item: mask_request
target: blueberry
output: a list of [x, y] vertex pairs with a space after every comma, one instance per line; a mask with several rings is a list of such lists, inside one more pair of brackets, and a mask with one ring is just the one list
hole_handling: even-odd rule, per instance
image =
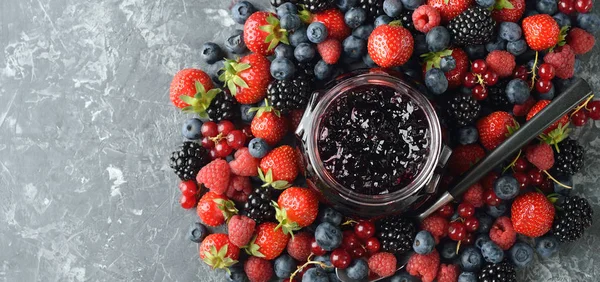
[[464, 47], [464, 49], [468, 56], [470, 60], [473, 60], [482, 59], [486, 57], [487, 53], [485, 45], [469, 45]]
[[530, 96], [530, 90], [528, 84], [524, 80], [518, 79], [512, 79], [507, 85], [505, 89], [507, 97], [510, 103], [517, 104], [522, 104], [526, 102]]
[[397, 0], [385, 0], [383, 3], [383, 10], [387, 16], [394, 18], [399, 17], [403, 7], [402, 2], [403, 1]]
[[347, 11], [348, 10], [353, 7], [355, 7], [359, 4], [359, 0], [336, 0], [335, 3], [338, 8], [343, 12]]
[[414, 10], [418, 8], [419, 6], [423, 5], [424, 1], [425, 0], [401, 0], [403, 7], [409, 10]]
[[249, 110], [253, 107], [256, 107], [256, 105], [252, 105], [242, 104], [240, 107], [241, 115], [240, 113], [241, 119], [242, 121], [246, 123], [251, 123], [253, 119], [256, 114], [256, 111], [251, 111]]
[[524, 267], [531, 263], [533, 259], [533, 248], [527, 244], [523, 242], [516, 242], [511, 248], [508, 253], [511, 260], [517, 267]]
[[489, 8], [493, 6], [495, 4], [495, 0], [476, 0], [476, 3], [480, 6], [485, 8]]
[[584, 13], [586, 14], [579, 13], [576, 18], [578, 26], [592, 34], [599, 30], [600, 30], [600, 16], [596, 14], [590, 13]]
[[320, 256], [315, 256], [313, 260], [319, 262], [323, 263], [326, 266], [330, 266], [332, 267], [324, 267], [320, 265], [316, 267], [326, 272], [331, 272], [335, 271], [335, 268], [331, 266], [333, 265], [332, 264], [330, 260], [330, 255], [328, 254]]
[[319, 210], [318, 218], [319, 222], [328, 222], [336, 226], [340, 225], [343, 219], [343, 215], [342, 214], [331, 207], [328, 206]]
[[307, 36], [307, 32], [306, 28], [302, 27], [296, 30], [287, 37], [289, 41], [291, 46], [297, 47], [299, 44], [304, 43], [310, 42]]
[[369, 268], [367, 264], [364, 260], [360, 259], [355, 259], [346, 270], [347, 274], [350, 279], [357, 280], [362, 280], [366, 278], [368, 276]]
[[541, 13], [544, 14], [554, 15], [556, 13], [558, 9], [558, 5], [556, 0], [537, 0], [536, 3], [536, 10]]
[[[565, 188], [565, 187], [553, 181], [554, 185], [554, 192], [565, 196], [569, 196], [572, 190], [572, 189]], [[573, 187], [573, 180], [572, 176], [560, 176], [558, 177], [557, 178], [558, 182], [568, 186]]]
[[363, 55], [367, 53], [367, 43], [366, 41], [351, 35], [351, 36], [347, 37], [342, 43], [344, 54], [351, 58], [356, 59], [360, 59]]
[[307, 36], [310, 41], [314, 43], [320, 43], [326, 40], [326, 39], [328, 35], [328, 31], [326, 27], [323, 23], [319, 22], [313, 22], [308, 26], [307, 31]]
[[457, 249], [457, 242], [453, 241], [448, 241], [442, 245], [440, 252], [441, 257], [448, 260], [451, 260], [457, 257], [458, 255], [456, 251]]
[[273, 77], [278, 80], [282, 80], [289, 79], [293, 77], [295, 73], [295, 67], [294, 63], [290, 60], [286, 58], [283, 58], [279, 57], [275, 59], [271, 62], [270, 68], [270, 72]]
[[565, 26], [570, 26], [572, 25], [571, 20], [571, 18], [565, 14], [561, 13], [556, 13], [553, 17], [559, 25], [561, 28]]
[[352, 32], [352, 35], [356, 37], [367, 41], [374, 28], [374, 26], [370, 24], [366, 24], [358, 27]]
[[495, 218], [497, 218], [501, 216], [506, 213], [507, 209], [507, 205], [504, 203], [500, 203], [499, 205], [495, 206], [487, 206], [486, 209], [486, 213], [491, 216]]
[[381, 25], [388, 24], [391, 22], [392, 22], [393, 19], [386, 15], [381, 15], [377, 17], [374, 22], [375, 27], [377, 27]]
[[495, 40], [488, 42], [485, 46], [487, 51], [490, 52], [494, 51], [495, 50], [504, 50], [506, 49], [507, 41], [501, 38], [496, 38]]
[[298, 12], [296, 5], [290, 2], [287, 2], [282, 4], [276, 8], [276, 13], [279, 18], [283, 18], [286, 15], [296, 15]]
[[527, 51], [528, 45], [527, 46], [525, 39], [521, 39], [513, 42], [508, 42], [506, 47], [508, 52], [509, 52], [515, 56], [517, 56], [521, 55]]
[[476, 273], [470, 272], [462, 272], [459, 276], [457, 282], [478, 282], [478, 277]]
[[274, 271], [277, 277], [282, 278], [282, 279], [289, 278], [291, 274], [292, 273], [296, 270], [297, 266], [297, 264], [295, 260], [290, 256], [286, 254], [284, 254], [275, 259], [274, 264]]
[[208, 231], [206, 227], [202, 224], [198, 222], [195, 222], [190, 228], [188, 232], [188, 237], [192, 242], [199, 243], [208, 235]]
[[477, 130], [474, 126], [470, 125], [472, 126], [467, 126], [463, 127], [458, 130], [458, 140], [460, 144], [464, 145], [473, 144], [477, 142], [479, 138], [479, 135]]
[[313, 44], [307, 43], [300, 43], [295, 49], [293, 54], [295, 58], [298, 62], [308, 62], [312, 61], [316, 54], [316, 49]]
[[485, 213], [481, 212], [476, 212], [476, 216], [479, 221], [479, 227], [477, 230], [478, 233], [489, 233], [490, 230], [493, 224], [494, 219], [492, 217]]
[[285, 58], [290, 59], [290, 60], [294, 58], [294, 47], [284, 44], [279, 44], [274, 50], [276, 59], [277, 58]]
[[302, 22], [298, 15], [292, 14], [288, 14], [283, 16], [280, 20], [280, 27], [289, 31], [293, 31], [302, 26]]
[[413, 276], [412, 276], [406, 272], [400, 272], [389, 278], [389, 282], [417, 282], [420, 280]]
[[231, 16], [234, 21], [239, 24], [244, 24], [246, 21], [250, 16], [252, 14], [257, 11], [256, 9], [250, 2], [246, 1], [241, 1], [234, 5], [231, 10], [232, 16]]
[[456, 68], [456, 60], [451, 56], [444, 56], [446, 57], [442, 57], [440, 61], [440, 69], [444, 72], [448, 72]]
[[224, 44], [225, 48], [231, 52], [235, 54], [242, 54], [247, 50], [246, 47], [243, 37], [243, 31], [241, 30], [234, 30], [234, 31], [231, 36], [227, 38]]
[[500, 24], [499, 31], [499, 37], [510, 42], [518, 40], [522, 37], [522, 31], [521, 27], [517, 24], [512, 22], [503, 22]]
[[423, 230], [419, 232], [416, 234], [413, 244], [413, 248], [416, 253], [423, 254], [427, 254], [431, 252], [435, 247], [435, 241], [432, 235], [427, 231]]
[[347, 26], [353, 29], [358, 27], [362, 25], [366, 20], [367, 15], [365, 10], [362, 8], [358, 7], [353, 7], [346, 12], [345, 11], [344, 20]]
[[190, 140], [196, 140], [201, 138], [201, 133], [202, 121], [196, 118], [192, 118], [185, 121], [182, 127], [182, 135], [186, 138]]
[[474, 245], [478, 248], [481, 249], [485, 243], [492, 241], [487, 233], [483, 233], [481, 234], [480, 234], [476, 237]]
[[478, 271], [481, 267], [483, 262], [483, 258], [479, 250], [476, 248], [472, 246], [467, 246], [469, 247], [464, 248], [460, 256], [460, 261], [462, 269], [466, 271]]
[[239, 263], [229, 267], [229, 272], [226, 273], [227, 280], [231, 282], [248, 282], [249, 280], [243, 268], [242, 264]]
[[483, 258], [488, 262], [493, 263], [497, 263], [501, 262], [504, 258], [504, 252], [497, 244], [490, 240], [491, 241], [484, 242], [482, 246], [481, 245], [481, 250]]
[[333, 73], [334, 69], [332, 65], [329, 65], [322, 60], [321, 60], [315, 65], [314, 69], [314, 73], [316, 78], [320, 80], [325, 80], [329, 78], [330, 78]]
[[306, 271], [303, 275], [302, 280], [302, 282], [329, 282], [329, 277], [328, 273], [327, 273], [321, 269], [314, 267], [316, 268], [311, 268]]
[[514, 177], [510, 175], [503, 175], [497, 179], [494, 183], [494, 192], [497, 196], [499, 198], [503, 200], [510, 200], [517, 196], [520, 190], [520, 185], [518, 181]]
[[449, 46], [450, 40], [450, 35], [448, 31], [444, 26], [438, 26], [431, 29], [426, 35], [426, 41], [430, 52], [437, 52], [441, 51], [445, 49]]
[[363, 56], [363, 63], [368, 67], [375, 67], [377, 66], [375, 62], [374, 62], [371, 57], [368, 53]]
[[342, 239], [342, 233], [341, 229], [337, 226], [329, 222], [321, 222], [317, 227], [315, 231], [315, 238], [317, 245], [318, 245], [325, 250], [331, 251], [340, 246]]
[[414, 36], [414, 53], [417, 57], [421, 55], [429, 52], [425, 34], [418, 34]]
[[537, 94], [536, 97], [539, 100], [553, 100], [555, 95], [555, 88], [553, 84], [552, 86], [548, 92], [542, 94], [540, 93]]
[[559, 249], [559, 243], [557, 239], [552, 235], [546, 235], [535, 240], [536, 242], [535, 247], [538, 254], [542, 257], [546, 258], [550, 257], [556, 253]]
[[425, 83], [429, 91], [437, 95], [444, 93], [448, 87], [448, 81], [443, 71], [437, 68], [433, 68], [426, 72], [425, 79]]
[[215, 43], [211, 42], [206, 42], [201, 48], [201, 56], [207, 64], [212, 64], [224, 58], [223, 52], [219, 45]]
[[264, 139], [260, 138], [253, 138], [249, 143], [248, 147], [250, 155], [251, 155], [256, 158], [262, 158], [267, 154], [270, 149], [269, 145], [267, 143]]

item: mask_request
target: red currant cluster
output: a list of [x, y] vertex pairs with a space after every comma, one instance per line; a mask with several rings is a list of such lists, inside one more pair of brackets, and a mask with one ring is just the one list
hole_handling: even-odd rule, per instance
[[[448, 237], [452, 240], [459, 242], [464, 245], [473, 245], [475, 238], [475, 233], [479, 227], [479, 220], [475, 216], [475, 208], [471, 203], [463, 202], [457, 206], [457, 213], [458, 217], [451, 221], [448, 226]], [[445, 218], [451, 218], [454, 214], [455, 210], [453, 204], [449, 204], [439, 209], [438, 214]]]
[[[344, 269], [349, 266], [353, 259], [367, 257], [380, 251], [381, 246], [379, 241], [375, 236], [375, 225], [369, 221], [358, 221], [352, 230], [347, 230], [343, 231], [343, 238], [340, 247], [332, 251], [330, 255], [330, 260], [333, 266], [337, 268]], [[311, 243], [311, 250], [314, 255], [324, 255], [328, 252], [324, 250], [316, 243], [314, 238]]]
[[499, 77], [495, 72], [488, 68], [486, 63], [483, 59], [478, 59], [473, 62], [471, 66], [471, 72], [466, 74], [463, 80], [463, 85], [468, 88], [472, 89], [472, 94], [475, 99], [480, 101], [486, 99], [488, 94], [487, 86], [493, 86], [498, 83]]
[[565, 14], [568, 15], [572, 15], [576, 13], [574, 12], [581, 13], [588, 13], [592, 8], [593, 4], [593, 0], [560, 0], [558, 3], [558, 8], [560, 12]]
[[198, 200], [198, 188], [194, 180], [188, 180], [186, 181], [182, 181], [179, 185], [179, 189], [182, 194], [180, 198], [180, 205], [185, 209], [191, 209], [196, 207]]
[[253, 138], [249, 125], [245, 125], [241, 130], [236, 128], [236, 126], [230, 121], [224, 120], [217, 123], [210, 121], [203, 123], [201, 130], [202, 138], [201, 143], [203, 147], [209, 150], [212, 159], [223, 158], [229, 156], [232, 152], [245, 146], [247, 142]]
[[587, 102], [576, 109], [571, 115], [571, 121], [575, 126], [579, 127], [585, 125], [589, 119], [596, 120], [600, 120], [600, 99], [595, 101], [591, 101]]

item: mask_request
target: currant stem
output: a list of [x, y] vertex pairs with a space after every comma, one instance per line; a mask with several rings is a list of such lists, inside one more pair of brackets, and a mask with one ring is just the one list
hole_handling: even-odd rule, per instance
[[572, 189], [572, 187], [564, 184], [555, 179], [554, 177], [545, 170], [542, 171], [547, 175], [547, 177], [559, 185], [567, 189]]
[[513, 161], [506, 167], [503, 169], [503, 173], [507, 171], [507, 170], [515, 166], [517, 160], [518, 160], [522, 153], [522, 149], [521, 151], [520, 149], [517, 155]]
[[536, 53], [533, 67], [532, 68], [532, 76], [530, 90], [531, 90], [535, 87], [536, 71], [538, 60], [539, 53], [537, 50]]
[[571, 115], [572, 116], [579, 111], [584, 108], [589, 111], [589, 109], [587, 107], [588, 103], [594, 98], [594, 95], [592, 94], [586, 99], [584, 103], [576, 107]]
[[294, 277], [300, 272], [307, 266], [313, 264], [317, 265], [323, 268], [333, 268], [333, 266], [327, 265], [324, 263], [317, 261], [312, 261], [311, 259], [314, 254], [311, 253], [307, 259], [308, 261], [304, 264], [298, 267], [290, 276], [289, 281], [294, 281]]

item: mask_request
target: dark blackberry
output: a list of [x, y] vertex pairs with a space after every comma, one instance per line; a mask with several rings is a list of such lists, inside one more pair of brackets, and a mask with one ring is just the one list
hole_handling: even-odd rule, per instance
[[383, 8], [383, 4], [384, 0], [359, 0], [358, 3], [357, 7], [361, 7], [362, 8], [366, 11], [367, 15], [367, 20], [372, 20], [379, 16], [384, 14]]
[[481, 110], [481, 106], [471, 95], [464, 93], [452, 97], [448, 104], [448, 108], [447, 112], [451, 122], [458, 127], [463, 127], [467, 125], [471, 124], [479, 117]]
[[493, 37], [494, 30], [496, 23], [491, 16], [491, 11], [477, 5], [474, 5], [449, 22], [447, 26], [448, 30], [453, 38], [454, 44], [460, 46], [485, 44], [490, 41]]
[[182, 181], [196, 179], [196, 175], [200, 169], [211, 161], [209, 154], [200, 144], [193, 142], [184, 142], [180, 148], [172, 153], [170, 160], [170, 166]]
[[583, 236], [584, 230], [590, 227], [593, 221], [592, 217], [593, 215], [593, 210], [587, 199], [576, 196], [569, 197], [566, 197], [557, 207], [557, 213], [558, 215], [553, 224], [552, 232], [557, 237], [560, 242], [571, 242], [579, 239]]
[[404, 9], [401, 13], [399, 19], [401, 22], [403, 27], [407, 28], [410, 32], [414, 34], [418, 32], [415, 28], [414, 25], [412, 18], [412, 16], [414, 12], [413, 10]]
[[479, 273], [479, 282], [516, 282], [516, 271], [514, 266], [506, 260], [496, 264], [486, 263]]
[[305, 9], [313, 13], [316, 13], [327, 9], [333, 5], [335, 1], [333, 0], [298, 0], [296, 4], [303, 5], [304, 5]]
[[503, 110], [507, 110], [512, 109], [512, 105], [509, 101], [506, 95], [506, 91], [505, 90], [507, 85], [510, 80], [503, 79], [499, 81], [496, 85], [492, 86], [486, 86], [488, 92], [488, 96], [486, 100], [485, 99], [486, 104], [495, 109]]
[[270, 0], [271, 5], [275, 7], [277, 7], [283, 4], [288, 2], [292, 2], [292, 3], [296, 4], [297, 1], [295, 0]]
[[218, 94], [214, 97], [206, 111], [208, 115], [210, 120], [217, 122], [223, 120], [230, 120], [235, 117], [240, 112], [238, 104], [233, 96], [227, 90]]
[[273, 107], [279, 110], [281, 113], [286, 114], [295, 109], [305, 109], [311, 93], [311, 88], [310, 81], [301, 76], [290, 79], [284, 80], [275, 80], [270, 83], [267, 89], [267, 97]]
[[389, 252], [396, 254], [399, 254], [407, 252], [411, 250], [414, 237], [416, 233], [415, 225], [410, 219], [397, 216], [391, 216], [378, 221], [376, 226], [377, 230], [376, 236], [381, 244], [381, 250]]
[[558, 151], [555, 150], [555, 164], [552, 169], [558, 174], [563, 175], [573, 175], [579, 171], [583, 167], [584, 155], [584, 150], [582, 146], [578, 144], [577, 140], [570, 139], [566, 139], [558, 144]]
[[311, 84], [312, 85], [315, 81], [314, 68], [316, 64], [316, 59], [315, 61], [307, 62], [301, 62], [297, 63], [296, 72], [296, 76], [299, 77], [303, 77], [303, 78], [308, 80]]
[[275, 209], [271, 205], [271, 201], [275, 199], [272, 187], [257, 187], [249, 196], [247, 201], [244, 205], [242, 211], [242, 215], [244, 215], [255, 220], [256, 224], [259, 224], [263, 222], [274, 221], [275, 219]]

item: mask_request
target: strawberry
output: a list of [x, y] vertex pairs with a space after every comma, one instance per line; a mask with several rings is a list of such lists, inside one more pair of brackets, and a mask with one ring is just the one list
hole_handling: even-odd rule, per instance
[[396, 271], [397, 268], [396, 263], [396, 258], [393, 253], [384, 252], [380, 252], [372, 255], [368, 260], [368, 265], [370, 271], [376, 274], [380, 277], [387, 277], [393, 275]]
[[229, 165], [226, 160], [220, 159], [216, 159], [211, 162], [203, 167], [198, 173], [196, 179], [198, 184], [202, 184], [211, 191], [215, 193], [220, 195], [225, 193], [229, 185], [230, 175], [231, 173]]
[[252, 238], [255, 228], [256, 224], [254, 220], [245, 216], [234, 215], [228, 223], [228, 234], [230, 242], [238, 247], [242, 248], [248, 244]]
[[526, 157], [528, 161], [540, 170], [548, 170], [553, 167], [554, 163], [554, 152], [551, 146], [545, 143], [541, 143], [529, 146], [526, 150]]
[[481, 119], [476, 123], [480, 138], [480, 143], [488, 150], [493, 150], [499, 145], [511, 134], [514, 129], [519, 127], [518, 123], [514, 119], [512, 115], [506, 112], [501, 111], [497, 111]]
[[518, 22], [521, 18], [525, 12], [526, 6], [525, 0], [496, 0], [495, 4], [492, 11], [492, 18], [499, 23], [502, 22]]
[[223, 81], [230, 92], [240, 104], [253, 104], [262, 100], [266, 95], [267, 88], [272, 78], [270, 74], [270, 61], [265, 57], [259, 54], [251, 54], [241, 58], [237, 61], [233, 60], [226, 60], [224, 64], [224, 72], [220, 75], [219, 80]]
[[[544, 108], [552, 102], [548, 100], [540, 100], [531, 108], [527, 114], [526, 119], [528, 121], [532, 118]], [[544, 134], [549, 134], [556, 129], [560, 127], [565, 127], [569, 122], [569, 117], [568, 115], [564, 115], [557, 121], [547, 128], [544, 132]]]
[[[213, 98], [201, 101], [203, 97], [211, 96], [214, 97], [219, 90], [211, 91], [214, 86], [210, 76], [203, 71], [198, 69], [189, 69], [184, 69], [178, 72], [174, 77], [170, 85], [169, 95], [171, 101], [177, 108], [184, 109], [190, 106], [194, 102], [203, 103], [207, 108]], [[185, 110], [193, 110], [193, 108], [188, 108]], [[201, 112], [197, 107], [196, 110], [200, 113]], [[197, 96], [198, 99], [194, 100]]]
[[225, 269], [237, 263], [240, 249], [231, 242], [226, 234], [217, 233], [208, 235], [201, 243], [199, 247], [199, 256], [203, 261], [214, 269]]
[[259, 176], [265, 183], [264, 187], [269, 185], [279, 189], [283, 188], [294, 181], [298, 174], [298, 170], [295, 152], [293, 148], [288, 145], [283, 145], [272, 150], [260, 161], [259, 168]]
[[318, 44], [317, 45], [317, 50], [319, 54], [322, 58], [324, 62], [331, 65], [337, 63], [341, 55], [342, 51], [342, 47], [340, 41], [334, 38], [330, 38]]
[[274, 204], [276, 211], [276, 218], [279, 222], [278, 227], [281, 227], [284, 233], [289, 234], [303, 227], [310, 225], [317, 218], [319, 201], [315, 192], [307, 188], [295, 187], [290, 187], [282, 192], [278, 199], [277, 204]]
[[246, 251], [251, 255], [262, 258], [266, 260], [272, 260], [280, 255], [286, 247], [290, 236], [284, 233], [281, 228], [277, 228], [277, 223], [266, 222], [259, 225], [256, 229], [256, 234]]
[[314, 14], [312, 18], [312, 22], [320, 22], [324, 24], [327, 29], [328, 33], [328, 38], [333, 38], [341, 42], [351, 34], [351, 30], [346, 24], [344, 18], [344, 14], [338, 9], [333, 8]]
[[252, 108], [251, 111], [258, 111], [253, 119], [251, 123], [251, 132], [254, 137], [263, 139], [271, 146], [276, 145], [284, 136], [287, 132], [288, 128], [285, 118], [281, 116], [280, 112], [269, 105], [267, 100], [264, 107], [256, 108]]
[[252, 187], [251, 182], [249, 177], [243, 176], [233, 175], [230, 180], [228, 189], [225, 195], [232, 200], [237, 203], [245, 203], [248, 199], [249, 196], [252, 192]]
[[399, 21], [395, 21], [388, 24], [380, 25], [374, 29], [368, 39], [368, 53], [376, 64], [384, 68], [390, 68], [400, 66], [407, 62], [413, 52], [414, 41], [410, 31], [403, 27]]
[[236, 175], [243, 176], [257, 176], [258, 174], [257, 169], [256, 169], [260, 161], [259, 159], [255, 158], [249, 153], [249, 150], [246, 146], [236, 151], [234, 155], [235, 158], [229, 164], [232, 173]]
[[544, 14], [530, 16], [525, 18], [522, 23], [522, 27], [525, 39], [530, 48], [536, 51], [540, 51], [551, 48], [559, 42], [560, 28], [558, 24], [551, 15]]
[[549, 53], [544, 56], [544, 62], [552, 65], [555, 69], [556, 77], [563, 79], [567, 79], [574, 76], [575, 68], [575, 54], [572, 48], [567, 44], [559, 47], [554, 50], [554, 51]]
[[300, 262], [306, 261], [311, 253], [311, 241], [313, 240], [313, 236], [307, 232], [300, 232], [290, 239], [287, 245], [286, 249], [289, 255]]
[[448, 22], [469, 8], [474, 1], [472, 0], [428, 0], [426, 4], [437, 9], [441, 15], [442, 23], [446, 23]]
[[576, 55], [581, 55], [591, 51], [595, 44], [595, 39], [593, 35], [584, 30], [580, 28], [574, 28], [569, 31], [566, 39], [568, 44], [573, 50]]
[[244, 38], [244, 42], [249, 50], [255, 53], [265, 56], [269, 56], [274, 54], [274, 48], [281, 42], [285, 44], [289, 44], [288, 37], [288, 32], [280, 27], [279, 20], [274, 13], [260, 11], [252, 14], [245, 22], [243, 32]]
[[214, 227], [222, 225], [229, 218], [233, 215], [238, 213], [234, 203], [227, 198], [227, 197], [223, 195], [219, 195], [211, 191], [209, 191], [201, 197], [198, 203], [197, 208], [197, 214], [199, 217], [206, 225]]
[[535, 104], [536, 102], [536, 100], [534, 98], [530, 96], [527, 100], [526, 102], [521, 105], [515, 104], [513, 107], [513, 114], [518, 117], [524, 116], [528, 115], [527, 114]]
[[471, 144], [467, 145], [460, 145], [456, 147], [453, 151], [451, 156], [449, 160], [448, 166], [452, 174], [457, 176], [462, 174], [469, 170], [470, 168], [485, 156], [485, 151], [480, 145], [476, 144]]
[[[268, 261], [264, 259], [256, 257], [250, 257], [244, 264], [244, 270], [250, 282], [266, 282], [270, 281], [271, 277], [273, 276], [274, 272], [272, 264]], [[240, 281], [246, 281], [245, 279]]]
[[516, 197], [511, 208], [511, 221], [516, 232], [531, 237], [539, 237], [547, 233], [551, 229], [555, 213], [555, 209], [552, 203], [546, 198], [544, 194], [537, 192], [532, 192]]
[[449, 88], [453, 89], [458, 87], [462, 85], [463, 80], [464, 76], [468, 71], [471, 64], [466, 53], [463, 49], [459, 48], [453, 48], [439, 52], [433, 52], [426, 55], [424, 59], [426, 63], [423, 66], [423, 77], [426, 73], [426, 72], [432, 68], [439, 68], [440, 64], [441, 58], [446, 57], [451, 55], [455, 59], [456, 67], [452, 70], [445, 73], [445, 75], [448, 80]]

